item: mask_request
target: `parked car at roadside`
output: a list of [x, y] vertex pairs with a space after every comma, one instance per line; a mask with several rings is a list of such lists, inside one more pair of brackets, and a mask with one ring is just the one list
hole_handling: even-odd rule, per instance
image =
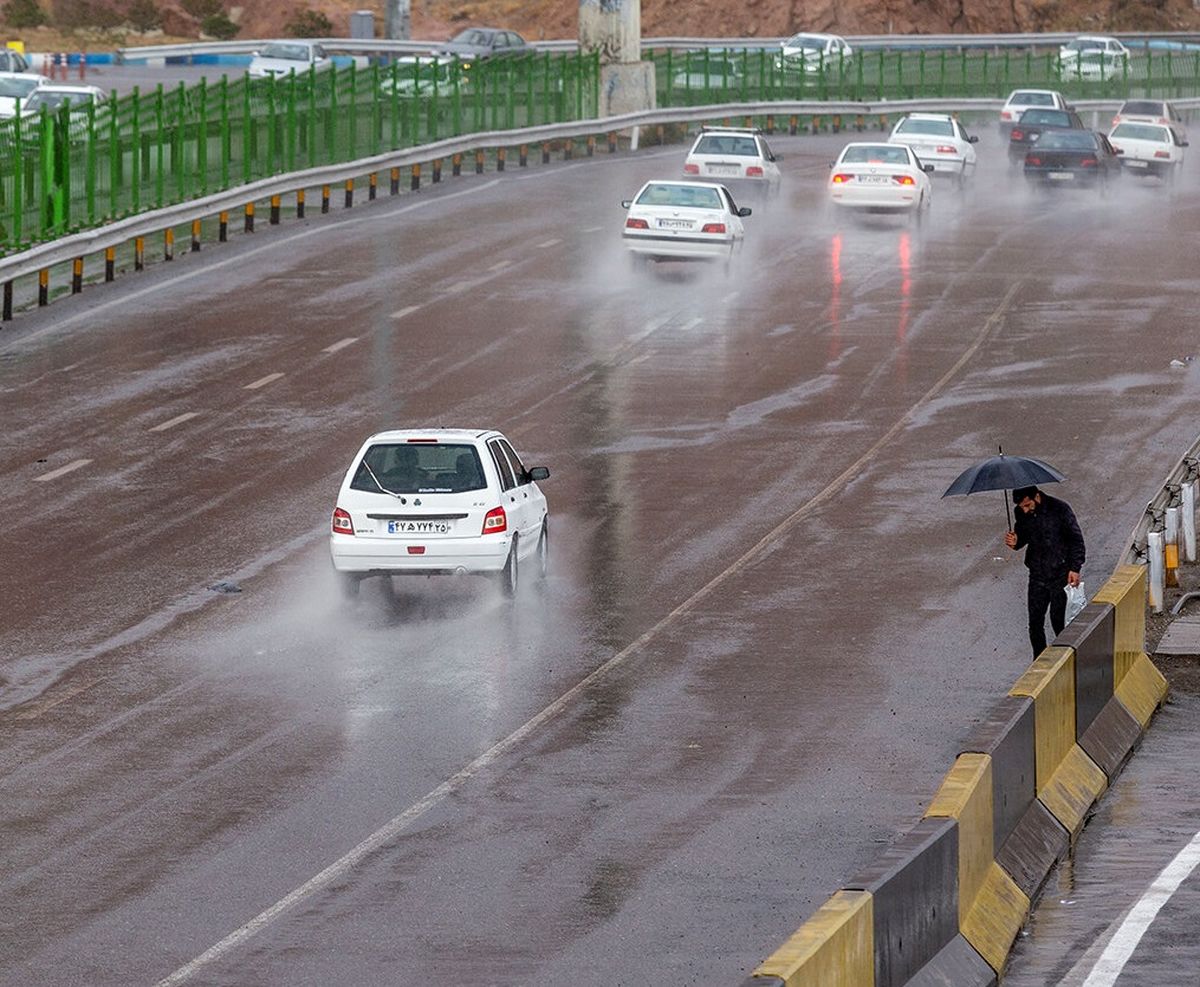
[[515, 32], [507, 29], [484, 27], [471, 27], [460, 32], [448, 41], [437, 47], [436, 55], [457, 57], [468, 67], [470, 63], [487, 59], [526, 56], [536, 53], [536, 48]]
[[312, 70], [320, 72], [334, 68], [332, 60], [322, 45], [316, 42], [301, 40], [270, 41], [254, 53], [248, 69], [250, 79], [285, 78], [291, 74], [301, 76]]
[[840, 36], [832, 34], [801, 32], [781, 42], [780, 53], [776, 58], [776, 67], [785, 71], [802, 71], [806, 73], [816, 73], [842, 65], [852, 56], [851, 46]]
[[12, 117], [17, 114], [18, 108], [34, 90], [50, 84], [50, 80], [44, 75], [33, 73], [0, 73], [0, 118]]

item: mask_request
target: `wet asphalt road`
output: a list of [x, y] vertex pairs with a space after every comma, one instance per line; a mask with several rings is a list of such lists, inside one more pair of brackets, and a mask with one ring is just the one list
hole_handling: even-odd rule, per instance
[[[930, 222], [919, 232], [894, 221], [832, 223], [817, 206], [838, 137], [779, 139], [788, 193], [750, 219], [748, 256], [730, 281], [698, 270], [630, 277], [619, 243], [620, 199], [680, 164], [680, 148], [456, 181], [418, 195], [264, 231], [25, 316], [0, 336], [0, 492], [10, 523], [0, 575], [0, 832], [0, 961], [0, 984], [154, 984], [301, 888], [289, 905], [191, 971], [199, 984], [419, 983], [734, 983], [920, 812], [972, 726], [1026, 667], [1023, 569], [1003, 548], [1000, 499], [938, 500], [961, 468], [1002, 444], [1060, 465], [1089, 543], [1088, 587], [1110, 571], [1142, 507], [1196, 431], [1198, 369], [1167, 366], [1194, 353], [1200, 172], [1194, 159], [1178, 191], [1133, 186], [1112, 197], [1033, 197], [990, 162], [962, 197], [940, 185]], [[364, 435], [395, 423], [501, 426], [528, 461], [549, 466], [554, 579], [511, 605], [476, 580], [399, 581], [346, 607], [336, 597], [323, 538], [339, 479]], [[207, 590], [217, 579], [240, 583], [236, 596]]]

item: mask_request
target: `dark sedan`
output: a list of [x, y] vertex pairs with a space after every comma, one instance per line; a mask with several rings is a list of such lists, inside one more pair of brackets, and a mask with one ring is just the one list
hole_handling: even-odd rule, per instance
[[1027, 151], [1024, 161], [1024, 175], [1029, 181], [1044, 185], [1097, 186], [1103, 190], [1120, 174], [1120, 160], [1108, 139], [1102, 134], [1087, 130], [1057, 130], [1044, 133], [1036, 146]]
[[464, 68], [469, 66], [470, 62], [493, 58], [531, 55], [537, 51], [529, 44], [519, 35], [509, 30], [483, 27], [474, 27], [463, 30], [439, 48], [437, 54], [454, 56], [464, 63]]
[[1027, 151], [1040, 140], [1043, 134], [1053, 130], [1075, 130], [1082, 131], [1086, 129], [1082, 120], [1075, 110], [1031, 108], [1025, 111], [1012, 129], [1009, 136], [1008, 155], [1011, 163], [1016, 164], [1023, 160]]

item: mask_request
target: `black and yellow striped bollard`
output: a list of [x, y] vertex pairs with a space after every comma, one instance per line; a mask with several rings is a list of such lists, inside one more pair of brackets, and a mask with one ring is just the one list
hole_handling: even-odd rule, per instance
[[228, 227], [229, 215], [228, 211], [220, 211], [218, 223], [218, 241], [223, 243], [228, 241]]
[[501, 147], [496, 150], [497, 172], [505, 172], [506, 154], [506, 148]]
[[431, 182], [435, 184], [441, 183], [442, 159], [439, 158], [434, 160], [432, 164], [432, 171]]
[[254, 233], [255, 209], [255, 204], [251, 202], [245, 205], [244, 214], [244, 233]]
[[481, 148], [475, 151], [475, 173], [481, 176], [484, 172], [484, 152]]
[[280, 223], [281, 211], [281, 196], [277, 194], [271, 196], [270, 201], [269, 225], [277, 225]]
[[459, 177], [461, 174], [461, 170], [462, 156], [460, 152], [455, 152], [452, 156], [452, 177]]
[[349, 209], [353, 207], [354, 185], [354, 180], [351, 178], [346, 180], [344, 188], [344, 208]]
[[199, 252], [201, 248], [201, 220], [195, 218], [191, 225], [191, 253]]
[[49, 300], [49, 269], [42, 269], [39, 271], [38, 306], [43, 307], [47, 305]]
[[331, 189], [330, 185], [327, 184], [322, 186], [322, 192], [321, 213], [326, 214], [330, 211]]
[[72, 280], [71, 294], [78, 294], [82, 292], [83, 280], [83, 266], [84, 262], [82, 257], [73, 259]]
[[134, 239], [134, 269], [138, 272], [143, 271], [145, 267], [145, 244], [144, 237], [139, 236]]
[[302, 187], [296, 191], [296, 215], [299, 220], [305, 218], [305, 210], [306, 192]]
[[410, 191], [419, 191], [421, 182], [421, 167], [420, 163], [416, 163], [411, 167]]
[[164, 261], [174, 261], [174, 229], [169, 227], [164, 231], [163, 241], [164, 245]]
[[105, 274], [104, 278], [105, 282], [112, 282], [115, 277], [115, 256], [116, 252], [115, 247], [109, 246], [105, 251]]

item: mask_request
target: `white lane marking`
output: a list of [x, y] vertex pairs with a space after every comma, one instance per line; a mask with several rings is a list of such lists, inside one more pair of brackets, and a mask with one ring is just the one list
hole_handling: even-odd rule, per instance
[[723, 302], [727, 303], [731, 303], [735, 301], [739, 296], [739, 291], [733, 291], [728, 294], [723, 298]]
[[[353, 222], [363, 225], [395, 221], [396, 216], [451, 200], [489, 190], [500, 183], [501, 179], [494, 179], [461, 191], [430, 197], [394, 210], [387, 210], [375, 215], [357, 215], [307, 228], [257, 247], [238, 252], [233, 256], [173, 276], [168, 283], [173, 286], [233, 265], [244, 265], [249, 258], [292, 244], [296, 241], [319, 235]], [[57, 332], [78, 322], [94, 320], [96, 315], [111, 308], [127, 308], [130, 302], [152, 295], [162, 294], [163, 286], [157, 285], [124, 294], [107, 302], [90, 305], [86, 310], [14, 339], [10, 345], [0, 347], [0, 352], [6, 352], [49, 333]]]
[[395, 319], [401, 319], [415, 312], [421, 308], [421, 305], [417, 304], [407, 306], [390, 314], [390, 318]]
[[322, 352], [329, 354], [335, 353], [349, 346], [358, 341], [358, 337], [347, 337], [324, 348]]
[[606, 228], [602, 226], [594, 226], [588, 227], [582, 230], [583, 233], [593, 233], [602, 231]]
[[683, 331], [688, 331], [703, 323], [703, 317], [694, 317], [681, 325], [680, 330]]
[[187, 412], [163, 422], [149, 429], [152, 432], [163, 432], [176, 426], [199, 416], [198, 412]]
[[464, 292], [472, 285], [467, 282], [461, 281], [449, 286], [446, 290], [446, 294], [456, 294]]
[[1155, 919], [1158, 913], [1200, 863], [1200, 832], [1192, 839], [1159, 874], [1142, 897], [1132, 908], [1112, 937], [1081, 987], [1113, 987], [1141, 939]]
[[562, 238], [553, 238], [536, 244], [537, 249], [545, 249], [556, 245], [562, 243]]
[[44, 482], [51, 481], [81, 468], [94, 461], [90, 459], [79, 459], [69, 463], [64, 466], [41, 475], [34, 478], [34, 482]]
[[495, 272], [503, 270], [511, 266], [513, 261], [509, 260], [501, 260], [487, 269], [491, 272]]
[[194, 974], [247, 941], [298, 902], [342, 879], [367, 857], [401, 833], [413, 821], [429, 811], [573, 703], [581, 695], [719, 588], [723, 583], [762, 557], [776, 542], [855, 479], [881, 450], [950, 382], [983, 345], [1007, 311], [1024, 281], [1014, 283], [973, 341], [954, 364], [870, 448], [825, 487], [778, 524], [746, 552], [615, 655], [508, 736], [496, 743], [413, 805], [401, 812], [329, 866], [185, 965], [157, 983], [156, 987], [173, 987], [191, 978]]
[[283, 377], [283, 373], [277, 372], [265, 376], [244, 386], [244, 389], [258, 389], [267, 385]]

